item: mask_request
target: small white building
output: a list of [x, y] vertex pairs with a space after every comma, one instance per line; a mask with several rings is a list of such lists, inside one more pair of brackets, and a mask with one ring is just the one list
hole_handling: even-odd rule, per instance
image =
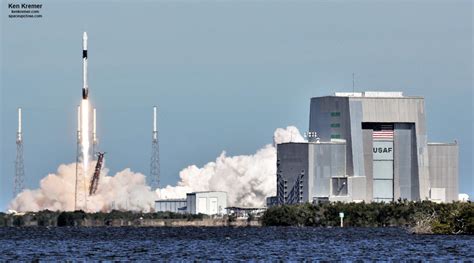
[[263, 215], [263, 214], [266, 210], [266, 208], [261, 207], [257, 208], [243, 207], [228, 207], [226, 208], [228, 216], [229, 215], [233, 215], [240, 219], [247, 219], [251, 216], [257, 218]]
[[160, 212], [167, 212], [182, 213], [197, 214], [218, 215], [222, 215], [226, 213], [227, 201], [227, 193], [220, 191], [206, 191], [204, 192], [199, 192], [187, 193], [186, 199], [164, 199], [155, 201], [155, 211]]
[[220, 191], [206, 191], [204, 192], [200, 192], [188, 193], [186, 198], [187, 202], [187, 212], [191, 214], [198, 214], [200, 213], [210, 215], [222, 215], [226, 213], [227, 201], [227, 193]]

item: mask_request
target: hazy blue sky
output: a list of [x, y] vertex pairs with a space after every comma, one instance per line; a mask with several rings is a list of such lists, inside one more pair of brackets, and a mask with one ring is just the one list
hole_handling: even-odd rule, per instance
[[352, 72], [356, 72], [356, 90], [401, 90], [407, 95], [425, 96], [429, 141], [460, 141], [460, 191], [474, 196], [473, 161], [473, 5], [470, 1], [305, 1], [178, 1], [114, 1], [94, 2], [36, 1], [43, 4], [41, 19], [8, 19], [8, 1], [1, 1], [1, 168], [0, 210], [4, 208], [12, 196], [15, 152], [16, 107], [24, 107], [24, 127], [26, 187], [37, 188], [40, 179], [57, 168], [59, 164], [73, 162], [75, 158], [76, 105], [80, 102], [82, 79], [81, 40], [83, 30], [89, 34], [89, 75], [90, 97], [98, 112], [98, 132], [102, 149], [107, 151], [107, 164], [112, 173], [127, 168], [147, 174], [149, 169], [152, 105], [159, 105], [162, 184], [175, 184], [181, 169], [191, 164], [201, 165], [213, 160], [224, 149], [229, 155], [254, 153], [256, 149], [271, 142], [274, 128], [296, 125], [301, 131], [307, 130], [310, 97], [352, 90]]

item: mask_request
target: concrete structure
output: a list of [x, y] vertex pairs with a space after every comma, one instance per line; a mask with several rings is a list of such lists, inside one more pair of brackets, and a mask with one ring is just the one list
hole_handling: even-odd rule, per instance
[[277, 178], [277, 195], [279, 204], [286, 203], [331, 201], [390, 201], [399, 199], [416, 200], [432, 199], [443, 202], [456, 200], [458, 193], [458, 144], [428, 144], [425, 119], [424, 99], [420, 97], [408, 97], [399, 92], [364, 92], [360, 93], [337, 93], [333, 96], [311, 98], [309, 134], [317, 134], [318, 138], [307, 143], [291, 143], [278, 145]]
[[[328, 198], [333, 191], [332, 186], [332, 181], [338, 181], [342, 184], [347, 180], [345, 159], [346, 147], [345, 142], [321, 142], [319, 143], [286, 143], [277, 145], [277, 196], [279, 204], [286, 203], [312, 202], [318, 200], [318, 198]], [[334, 189], [338, 196], [347, 196], [347, 187], [340, 189]]]
[[164, 200], [159, 200], [155, 201], [155, 211], [158, 212], [167, 212], [182, 213], [186, 213], [186, 207], [187, 203], [186, 199], [166, 199]]
[[186, 199], [167, 199], [159, 200], [155, 201], [155, 211], [181, 213], [198, 214], [200, 213], [210, 215], [220, 215], [225, 214], [227, 205], [227, 193], [218, 191], [206, 191], [204, 192], [200, 192], [188, 193]]
[[199, 214], [199, 213], [211, 215], [221, 214], [225, 214], [225, 209], [227, 206], [227, 193], [218, 191], [209, 191], [205, 192], [200, 192], [188, 193], [186, 198], [187, 202], [187, 212], [193, 214]]
[[459, 147], [457, 143], [428, 143], [430, 186], [430, 200], [442, 202], [446, 201], [450, 202], [459, 200], [458, 187], [459, 189], [458, 180], [458, 159]]

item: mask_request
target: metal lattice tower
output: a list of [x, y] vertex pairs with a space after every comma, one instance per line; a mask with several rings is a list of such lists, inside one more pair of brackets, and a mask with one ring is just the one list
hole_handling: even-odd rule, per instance
[[152, 143], [152, 149], [150, 167], [150, 185], [153, 190], [158, 188], [159, 187], [160, 179], [160, 169], [159, 146], [158, 134], [157, 125], [157, 108], [155, 105], [153, 108], [153, 120]]
[[23, 147], [22, 124], [22, 109], [18, 107], [18, 126], [16, 142], [17, 149], [16, 153], [15, 168], [15, 172], [14, 185], [13, 196], [16, 197], [19, 193], [23, 191], [24, 187], [24, 179], [25, 175], [24, 168]]

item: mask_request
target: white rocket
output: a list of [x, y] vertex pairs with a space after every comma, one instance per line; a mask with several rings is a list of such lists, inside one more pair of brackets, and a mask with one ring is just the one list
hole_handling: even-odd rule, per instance
[[87, 34], [85, 31], [83, 34], [83, 55], [82, 53], [83, 61], [83, 81], [82, 96], [84, 100], [87, 100], [88, 98], [88, 91], [87, 72], [87, 62], [88, 58], [87, 51], [87, 41], [88, 39]]

